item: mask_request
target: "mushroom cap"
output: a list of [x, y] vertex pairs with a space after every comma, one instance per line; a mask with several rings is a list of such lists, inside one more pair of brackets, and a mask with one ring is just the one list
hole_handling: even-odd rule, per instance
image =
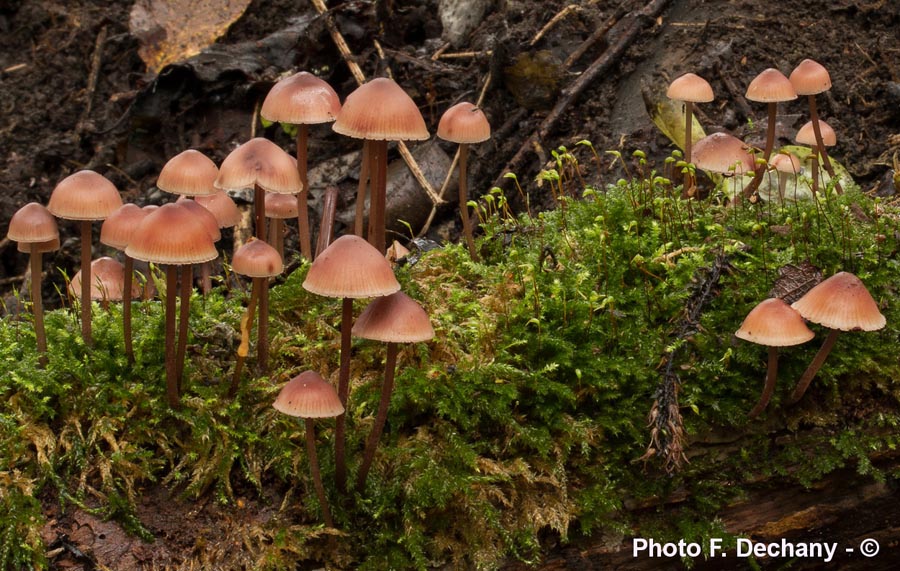
[[148, 215], [150, 211], [143, 209], [132, 203], [124, 204], [109, 216], [103, 223], [101, 227], [100, 242], [105, 245], [124, 251], [141, 221]]
[[352, 328], [352, 334], [357, 337], [385, 342], [402, 343], [412, 343], [430, 340], [435, 336], [427, 313], [419, 304], [403, 292], [399, 291], [390, 295], [375, 299], [364, 309], [355, 322]]
[[182, 205], [170, 203], [162, 206], [145, 217], [139, 225], [125, 251], [126, 255], [138, 260], [161, 264], [179, 265], [204, 263], [217, 257], [218, 253], [208, 230], [198, 218]]
[[413, 100], [396, 82], [387, 78], [376, 78], [353, 91], [347, 98], [337, 119], [333, 125], [333, 130], [340, 134], [354, 138], [372, 140], [425, 140], [430, 137], [421, 113]]
[[790, 346], [804, 343], [814, 338], [814, 332], [807, 327], [801, 315], [780, 298], [770, 298], [763, 301], [753, 308], [746, 317], [735, 335], [741, 339], [766, 346], [775, 347]]
[[298, 214], [298, 207], [296, 195], [279, 194], [271, 193], [266, 193], [265, 198], [265, 212], [267, 217], [275, 219], [287, 219], [296, 217]]
[[672, 81], [667, 90], [667, 97], [674, 100], [693, 102], [710, 102], [714, 100], [714, 93], [709, 83], [704, 79], [693, 73], [687, 73]]
[[241, 221], [241, 213], [234, 201], [225, 191], [219, 191], [212, 195], [197, 196], [195, 199], [196, 202], [211, 212], [216, 219], [220, 228], [227, 228], [236, 226]]
[[747, 146], [739, 139], [726, 133], [718, 132], [703, 138], [694, 145], [692, 160], [698, 168], [708, 171], [725, 174], [739, 174], [753, 172], [754, 160], [747, 150]]
[[7, 236], [9, 240], [21, 243], [42, 243], [58, 239], [59, 235], [57, 222], [53, 215], [42, 205], [36, 202], [31, 202], [21, 207], [10, 219]]
[[794, 154], [785, 152], [780, 152], [772, 155], [770, 159], [769, 164], [779, 172], [791, 174], [796, 174], [800, 172], [801, 164], [799, 159]]
[[[124, 297], [124, 265], [114, 259], [109, 257], [101, 257], [91, 262], [91, 279], [90, 296], [91, 300], [110, 301], [121, 301]], [[76, 298], [80, 296], [82, 273], [80, 269], [72, 279], [68, 287], [69, 294]], [[132, 297], [136, 298], [141, 296], [141, 287], [133, 280], [132, 285]]]
[[123, 205], [119, 192], [108, 179], [91, 170], [83, 170], [74, 173], [61, 180], [53, 190], [47, 208], [55, 217], [72, 220], [103, 220]]
[[318, 418], [335, 417], [343, 414], [344, 408], [333, 386], [322, 378], [319, 374], [313, 371], [306, 371], [291, 379], [281, 390], [274, 401], [273, 406], [278, 411], [291, 416], [306, 418]]
[[214, 194], [218, 191], [213, 184], [218, 175], [218, 169], [213, 161], [201, 152], [191, 149], [182, 152], [169, 160], [162, 169], [155, 185], [162, 191], [185, 196], [197, 196]]
[[222, 190], [234, 190], [251, 189], [258, 185], [264, 190], [277, 193], [294, 194], [301, 192], [302, 186], [294, 159], [278, 146], [265, 138], [258, 137], [246, 142], [230, 153], [221, 164], [218, 176], [213, 183], [215, 187]]
[[797, 99], [798, 96], [791, 81], [779, 71], [773, 68], [768, 68], [756, 76], [751, 82], [748, 87], [745, 95], [748, 100], [759, 102], [782, 102]]
[[43, 242], [34, 242], [30, 243], [22, 242], [18, 242], [17, 250], [22, 253], [42, 253], [40, 254], [56, 251], [60, 249], [60, 240], [58, 237], [51, 240]]
[[[808, 122], [799, 129], [795, 138], [796, 142], [806, 145], [817, 146], [812, 120]], [[836, 134], [832, 127], [824, 121], [820, 119], [819, 124], [823, 145], [828, 147], [836, 145]]]
[[798, 95], [814, 95], [829, 90], [832, 86], [831, 78], [826, 68], [817, 62], [811, 59], [804, 59], [797, 66], [790, 75], [790, 80], [793, 85], [795, 90]]
[[282, 259], [275, 248], [262, 240], [252, 238], [235, 252], [232, 261], [232, 269], [236, 273], [254, 278], [269, 278], [281, 274], [284, 268]]
[[886, 324], [886, 319], [880, 312], [877, 304], [860, 279], [849, 272], [839, 272], [818, 284], [792, 305], [805, 319], [832, 329], [847, 331], [857, 330], [872, 331], [883, 328]]
[[469, 102], [460, 102], [446, 110], [440, 119], [437, 131], [437, 136], [448, 141], [461, 144], [479, 143], [489, 139], [491, 135], [491, 127], [486, 117], [480, 108]]
[[175, 203], [186, 208], [190, 212], [203, 224], [210, 236], [213, 242], [218, 242], [222, 237], [218, 221], [210, 211], [195, 201], [182, 196]]
[[359, 298], [380, 297], [399, 291], [400, 286], [387, 259], [375, 248], [366, 241], [356, 235], [344, 235], [337, 239], [318, 255], [310, 267], [302, 287], [312, 293], [328, 297], [345, 298]]
[[302, 71], [277, 82], [268, 93], [260, 110], [261, 116], [268, 121], [286, 123], [295, 125], [334, 122], [341, 110], [341, 105], [338, 95], [328, 83], [312, 74]]

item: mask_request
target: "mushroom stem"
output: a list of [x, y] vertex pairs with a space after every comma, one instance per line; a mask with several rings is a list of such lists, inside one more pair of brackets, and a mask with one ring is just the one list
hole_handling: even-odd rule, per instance
[[211, 290], [211, 274], [210, 276], [211, 267], [210, 269], [211, 262], [204, 262], [201, 266], [201, 293], [205, 295], [209, 294]]
[[356, 487], [359, 492], [364, 491], [367, 474], [374, 459], [374, 455], [387, 418], [388, 409], [393, 387], [398, 348], [397, 343], [389, 342], [387, 346], [384, 379], [382, 386], [381, 397], [375, 421], [366, 443], [364, 458], [357, 476]]
[[349, 383], [353, 300], [349, 298], [342, 299], [341, 344], [338, 395], [345, 412], [337, 416], [335, 434], [335, 478], [338, 489], [342, 493], [346, 491], [345, 435], [347, 402], [349, 395]]
[[314, 486], [321, 506], [324, 522], [327, 527], [333, 528], [334, 526], [321, 476], [316, 450], [314, 426], [314, 420], [311, 418], [305, 418], [306, 437], [307, 449], [309, 459], [310, 471], [314, 482]]
[[260, 296], [260, 291], [264, 285], [263, 278], [253, 278], [251, 294], [248, 306], [241, 320], [241, 341], [237, 351], [237, 359], [231, 385], [228, 393], [228, 397], [233, 398], [236, 394], [239, 387], [240, 379], [244, 361], [249, 352], [250, 337], [257, 301]]
[[[270, 232], [270, 242], [283, 260], [284, 258], [284, 221], [279, 218], [274, 218], [272, 221], [272, 226]], [[303, 254], [308, 260], [310, 256]], [[307, 233], [308, 231], [308, 223], [307, 225]]]
[[89, 220], [81, 220], [81, 270], [82, 274], [81, 285], [81, 307], [82, 333], [84, 341], [87, 346], [93, 346], [92, 334], [91, 311], [92, 307], [90, 293], [91, 287], [91, 265], [92, 235], [91, 228], [92, 222]]
[[755, 174], [753, 179], [744, 191], [744, 196], [751, 196], [758, 188], [768, 167], [768, 161], [774, 148], [775, 132], [775, 127], [777, 116], [777, 102], [768, 102], [767, 137], [764, 152], [764, 158], [765, 162], [755, 166]]
[[474, 242], [473, 235], [468, 209], [467, 170], [468, 144], [462, 143], [459, 147], [459, 203], [461, 219], [462, 219], [463, 231], [471, 259], [477, 261], [478, 257]]
[[371, 177], [372, 181], [371, 188], [370, 209], [368, 235], [368, 242], [382, 254], [386, 252], [385, 223], [386, 193], [387, 149], [387, 140], [369, 141], [370, 151], [373, 156], [374, 162]]
[[[822, 155], [822, 163], [824, 168], [834, 182], [835, 191], [839, 194], [844, 193], [842, 188], [831, 163], [823, 141], [818, 117], [815, 96], [811, 94], [808, 97], [810, 109], [810, 115], [814, 133], [819, 151]], [[814, 182], [817, 175], [814, 172]]]
[[254, 184], [254, 201], [255, 223], [255, 234], [256, 238], [267, 242], [266, 227], [265, 204], [265, 192], [258, 184]]
[[260, 372], [265, 373], [268, 369], [269, 348], [268, 343], [269, 298], [268, 278], [260, 278], [259, 307], [259, 320], [257, 330], [257, 365]]
[[361, 237], [363, 236], [364, 217], [365, 209], [365, 199], [368, 179], [371, 171], [371, 155], [369, 141], [364, 139], [361, 160], [360, 174], [358, 185], [356, 207], [356, 212], [354, 228], [354, 234]]
[[[690, 101], [685, 101], [685, 131], [684, 160], [690, 166], [692, 151], [692, 127], [693, 103]], [[694, 184], [693, 177], [689, 168], [684, 176], [684, 192], [687, 196], [691, 196], [692, 189]]]
[[835, 329], [830, 331], [823, 344], [806, 370], [801, 377], [796, 387], [788, 400], [788, 404], [793, 404], [799, 401], [806, 391], [809, 385], [823, 364], [836, 341], [840, 330]]
[[125, 350], [129, 364], [134, 364], [134, 356], [132, 336], [132, 313], [131, 309], [133, 278], [133, 259], [129, 256], [125, 255], [124, 260], [124, 281], [123, 304], [123, 331]]
[[42, 255], [38, 249], [37, 243], [31, 245], [30, 261], [31, 281], [31, 292], [37, 348], [41, 355], [41, 359], [42, 366], [46, 361], [47, 345], [43, 314], [41, 286], [42, 270]]
[[811, 160], [812, 190], [812, 194], [815, 196], [818, 190], [818, 150], [817, 146], [812, 147]]
[[[298, 217], [298, 238], [301, 254], [307, 259], [312, 259], [312, 253], [308, 212], [308, 171], [307, 167], [308, 159], [308, 126], [304, 124], [298, 124], [296, 142], [297, 149], [296, 153], [298, 173], [301, 183], [301, 191], [297, 195]], [[278, 252], [283, 255], [283, 248]]]
[[[338, 187], [332, 185], [326, 188], [325, 191], [322, 209], [321, 220], [316, 249], [316, 257], [329, 246], [332, 240], [337, 201], [340, 192]], [[360, 215], [357, 220], [362, 220]], [[365, 188], [363, 185], [363, 196]]]
[[789, 174], [782, 172], [778, 172], [778, 192], [780, 201], [783, 206], [785, 197], [785, 192]]
[[754, 418], [760, 414], [767, 406], [774, 392], [776, 382], [778, 367], [778, 352], [777, 347], [768, 347], [768, 365], [764, 388], [757, 405], [748, 413], [748, 418]]
[[186, 264], [181, 266], [181, 279], [180, 300], [179, 327], [177, 344], [176, 365], [176, 378], [179, 395], [183, 390], [183, 373], [188, 332], [188, 327], [193, 274], [191, 264]]
[[167, 396], [170, 407], [177, 409], [180, 405], [180, 400], [177, 382], [175, 352], [175, 333], [177, 282], [177, 267], [169, 263], [166, 269], [166, 302], [165, 325], [165, 361]]

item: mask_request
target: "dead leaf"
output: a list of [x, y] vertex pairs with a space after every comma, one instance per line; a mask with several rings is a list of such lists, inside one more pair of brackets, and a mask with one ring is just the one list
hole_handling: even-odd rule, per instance
[[798, 300], [808, 291], [823, 280], [822, 271], [807, 261], [803, 261], [799, 265], [788, 264], [778, 269], [778, 276], [768, 296], [780, 298], [786, 303], [790, 304]]
[[251, 0], [136, 0], [131, 10], [129, 23], [130, 31], [140, 41], [139, 54], [151, 72], [157, 73], [166, 65], [183, 60], [197, 54], [204, 48], [214, 43], [244, 13]]

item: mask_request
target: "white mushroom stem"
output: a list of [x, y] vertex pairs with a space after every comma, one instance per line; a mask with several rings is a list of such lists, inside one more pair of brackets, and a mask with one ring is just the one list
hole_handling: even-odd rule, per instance
[[801, 377], [796, 387], [790, 397], [788, 404], [793, 404], [800, 400], [818, 371], [824, 363], [827, 357], [835, 343], [840, 330], [834, 329], [828, 335], [823, 344], [806, 370]]

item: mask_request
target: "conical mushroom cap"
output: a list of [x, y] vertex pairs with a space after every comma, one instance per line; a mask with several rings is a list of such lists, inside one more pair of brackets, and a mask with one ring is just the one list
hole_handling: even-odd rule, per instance
[[119, 192], [108, 179], [91, 170], [83, 170], [74, 173], [60, 181], [52, 192], [47, 208], [55, 217], [72, 220], [103, 220], [123, 205]]
[[385, 342], [404, 343], [410, 343], [426, 341], [434, 338], [434, 332], [427, 314], [423, 308], [415, 301], [404, 293], [399, 291], [393, 294], [375, 299], [361, 313], [354, 324], [352, 330], [352, 334], [357, 337]]
[[[817, 146], [817, 141], [815, 137], [814, 129], [812, 121], [808, 121], [799, 129], [795, 138], [796, 142], [804, 145]], [[819, 120], [819, 127], [822, 138], [822, 142], [824, 146], [828, 147], [836, 145], [836, 134], [832, 127], [822, 120]]]
[[[124, 299], [124, 265], [111, 257], [102, 257], [91, 262], [91, 273], [90, 296], [91, 300], [120, 301]], [[82, 274], [80, 269], [69, 283], [69, 294], [76, 298], [80, 296]], [[140, 286], [133, 281], [131, 298], [140, 298], [141, 291]]]
[[714, 93], [709, 83], [704, 79], [693, 73], [687, 73], [672, 81], [667, 90], [667, 97], [674, 100], [692, 102], [710, 102], [714, 100]]
[[430, 137], [422, 115], [415, 103], [405, 91], [393, 80], [385, 78], [377, 78], [359, 87], [348, 96], [337, 119], [333, 125], [333, 130], [340, 134], [358, 139], [395, 141], [400, 140], [424, 140]]
[[194, 200], [190, 199], [185, 196], [181, 196], [175, 203], [187, 209], [198, 220], [203, 224], [210, 236], [213, 242], [218, 242], [222, 237], [218, 221], [211, 211]]
[[311, 265], [303, 285], [306, 290], [321, 296], [341, 298], [364, 298], [384, 296], [399, 291], [400, 286], [387, 259], [366, 241], [356, 235], [345, 235], [340, 237], [327, 247], [315, 260]]
[[750, 311], [735, 334], [738, 338], [755, 343], [772, 347], [790, 346], [804, 343], [814, 338], [814, 332], [807, 327], [800, 313], [793, 309], [780, 298], [769, 298], [760, 303]]
[[437, 136], [442, 139], [452, 142], [462, 144], [478, 143], [489, 139], [491, 135], [491, 127], [486, 117], [480, 108], [469, 102], [461, 102], [446, 110], [439, 121]]
[[53, 215], [42, 205], [36, 202], [31, 202], [20, 208], [10, 219], [7, 237], [13, 241], [26, 244], [31, 243], [43, 243], [58, 239], [59, 235], [57, 222]]
[[213, 214], [217, 221], [220, 228], [228, 228], [236, 226], [241, 221], [241, 213], [237, 206], [225, 191], [219, 191], [212, 195], [196, 196], [195, 201]]
[[793, 85], [795, 90], [798, 95], [814, 95], [829, 90], [832, 86], [831, 78], [826, 68], [814, 60], [808, 59], [804, 59], [792, 72], [789, 79]]
[[163, 191], [184, 196], [197, 196], [215, 194], [217, 190], [213, 183], [218, 175], [218, 169], [213, 161], [201, 152], [191, 149], [186, 150], [172, 158], [164, 165], [157, 180], [156, 186]]
[[756, 76], [749, 85], [745, 95], [748, 100], [759, 102], [782, 102], [797, 99], [798, 96], [790, 80], [779, 71], [773, 68], [768, 68]]
[[133, 235], [140, 223], [150, 212], [143, 209], [132, 203], [124, 204], [124, 205], [111, 214], [103, 223], [101, 227], [100, 242], [118, 250], [124, 250], [127, 246]]
[[818, 284], [792, 305], [805, 319], [832, 329], [847, 331], [857, 330], [872, 331], [883, 328], [886, 324], [886, 320], [871, 295], [858, 277], [848, 272], [839, 272]]
[[267, 95], [260, 110], [261, 116], [268, 121], [286, 123], [295, 125], [334, 122], [342, 109], [338, 95], [328, 83], [312, 74], [303, 71], [281, 80], [274, 85]]
[[182, 265], [203, 263], [216, 258], [218, 253], [207, 228], [189, 211], [181, 205], [169, 203], [153, 211], [142, 220], [126, 249], [125, 254], [137, 260], [162, 264]]
[[696, 143], [694, 147], [692, 159], [698, 168], [708, 171], [724, 174], [741, 174], [753, 171], [754, 160], [747, 150], [747, 146], [740, 139], [722, 132], [718, 132], [707, 136]]
[[293, 378], [282, 388], [273, 404], [274, 409], [291, 416], [306, 418], [316, 418], [337, 417], [345, 411], [333, 386], [322, 378], [318, 373], [311, 371], [306, 371]]
[[301, 192], [302, 187], [295, 161], [279, 147], [267, 139], [258, 137], [243, 144], [229, 154], [221, 164], [214, 186], [223, 190], [234, 190], [251, 189], [258, 185], [264, 190], [277, 193], [294, 194]]
[[232, 261], [233, 272], [253, 278], [267, 278], [277, 276], [283, 272], [283, 261], [276, 249], [262, 240], [252, 238], [235, 252]]

